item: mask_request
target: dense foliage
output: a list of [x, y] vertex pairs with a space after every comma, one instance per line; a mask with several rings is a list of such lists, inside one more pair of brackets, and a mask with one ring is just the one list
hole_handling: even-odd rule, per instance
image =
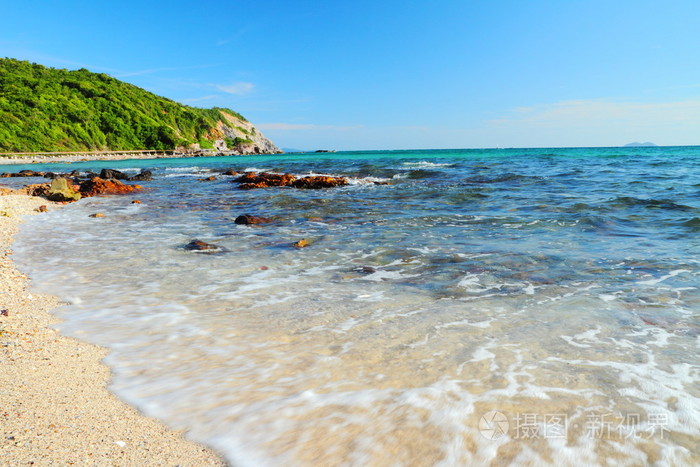
[[159, 96], [104, 74], [97, 74], [84, 69], [73, 71], [49, 68], [36, 64], [7, 58], [0, 60], [0, 152], [167, 149], [199, 143], [204, 147], [211, 147], [209, 132], [223, 119], [221, 110], [243, 119], [240, 115], [227, 109], [204, 109], [189, 107]]

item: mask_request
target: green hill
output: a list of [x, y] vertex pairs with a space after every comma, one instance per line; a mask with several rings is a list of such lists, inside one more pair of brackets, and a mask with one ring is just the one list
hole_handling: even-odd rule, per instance
[[235, 146], [243, 152], [280, 152], [277, 148], [240, 115], [230, 110], [221, 108], [205, 109], [189, 107], [159, 96], [104, 74], [93, 73], [85, 69], [75, 70], [55, 69], [28, 62], [6, 58], [0, 60], [0, 152], [133, 150], [144, 149], [174, 149], [198, 144], [203, 148], [231, 149]]

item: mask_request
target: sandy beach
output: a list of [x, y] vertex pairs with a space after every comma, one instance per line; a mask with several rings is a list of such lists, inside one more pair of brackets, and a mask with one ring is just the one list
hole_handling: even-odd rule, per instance
[[160, 422], [144, 416], [109, 392], [110, 370], [100, 362], [108, 352], [104, 349], [63, 336], [50, 326], [58, 322], [49, 311], [60, 305], [57, 297], [32, 294], [29, 279], [15, 268], [11, 259], [10, 243], [24, 216], [38, 214], [38, 206], [45, 205], [50, 210], [60, 207], [44, 199], [15, 194], [0, 195], [0, 401], [0, 466], [32, 465], [143, 465], [220, 466], [225, 464], [218, 455], [205, 447], [186, 440], [183, 433], [170, 430]]

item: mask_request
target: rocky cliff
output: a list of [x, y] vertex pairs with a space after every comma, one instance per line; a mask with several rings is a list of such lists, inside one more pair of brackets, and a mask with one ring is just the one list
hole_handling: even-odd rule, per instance
[[223, 119], [218, 122], [215, 128], [211, 130], [206, 139], [213, 141], [215, 149], [221, 151], [233, 151], [239, 154], [264, 154], [281, 153], [283, 152], [268, 139], [251, 123], [243, 119], [224, 110], [220, 110]]

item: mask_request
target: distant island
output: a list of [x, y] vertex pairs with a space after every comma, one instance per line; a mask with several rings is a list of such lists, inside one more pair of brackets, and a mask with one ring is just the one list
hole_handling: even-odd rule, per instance
[[191, 150], [211, 149], [219, 151], [231, 151], [241, 154], [278, 153], [282, 152], [241, 115], [231, 109], [219, 108], [205, 109], [186, 106], [103, 74], [93, 73], [85, 69], [71, 70], [49, 68], [38, 64], [8, 58], [0, 59], [0, 152], [104, 151], [147, 150]]
[[622, 147], [654, 147], [658, 146], [654, 143], [650, 142], [633, 142], [631, 143], [626, 144]]

